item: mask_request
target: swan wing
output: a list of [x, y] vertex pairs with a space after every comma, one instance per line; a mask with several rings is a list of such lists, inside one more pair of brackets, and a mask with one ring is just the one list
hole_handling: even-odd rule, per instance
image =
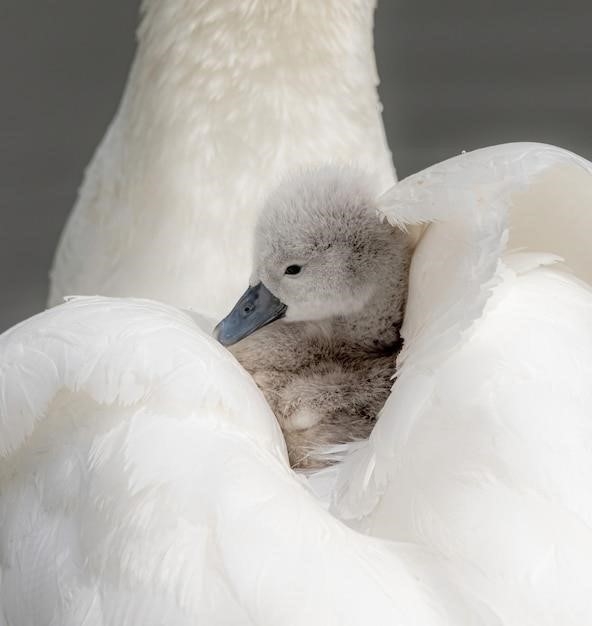
[[87, 626], [216, 624], [299, 625], [420, 624], [430, 626], [467, 623], [488, 626], [501, 623], [475, 587], [480, 573], [417, 545], [397, 544], [369, 537], [350, 529], [322, 508], [303, 480], [289, 469], [282, 436], [263, 396], [238, 363], [185, 313], [152, 301], [93, 298], [76, 298], [14, 327], [0, 338], [0, 623], [10, 626], [65, 625]]
[[[409, 301], [403, 332], [406, 344], [400, 358], [395, 386], [368, 444], [352, 454], [340, 468], [332, 511], [356, 528], [380, 537], [423, 543], [452, 558], [463, 559], [487, 573], [491, 589], [504, 589], [505, 601], [490, 600], [505, 610], [515, 611], [523, 624], [582, 624], [591, 620], [590, 582], [585, 572], [592, 555], [592, 351], [592, 291], [582, 279], [590, 279], [592, 247], [586, 243], [592, 232], [592, 164], [556, 147], [534, 144], [510, 144], [464, 154], [402, 181], [381, 199], [386, 217], [394, 223], [429, 223], [418, 245], [411, 267]], [[570, 274], [554, 264], [561, 256], [574, 273]]]

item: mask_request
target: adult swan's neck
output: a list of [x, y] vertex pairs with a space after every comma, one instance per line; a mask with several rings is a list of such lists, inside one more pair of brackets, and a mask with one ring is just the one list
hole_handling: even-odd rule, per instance
[[151, 297], [219, 317], [239, 294], [248, 277], [252, 229], [263, 197], [286, 171], [303, 164], [330, 161], [356, 162], [376, 173], [378, 188], [388, 187], [394, 175], [380, 117], [372, 34], [374, 0], [251, 0], [243, 2], [221, 2], [217, 0], [145, 0], [138, 50], [119, 111], [89, 168], [77, 204], [63, 234], [52, 275], [51, 303], [56, 303], [66, 294], [81, 293]]

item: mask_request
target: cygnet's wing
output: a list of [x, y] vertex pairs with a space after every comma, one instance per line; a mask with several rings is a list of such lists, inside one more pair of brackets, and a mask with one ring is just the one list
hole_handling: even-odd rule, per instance
[[[394, 223], [430, 222], [416, 250], [411, 268], [409, 302], [403, 332], [405, 343], [394, 388], [367, 446], [353, 454], [341, 467], [333, 510], [337, 515], [369, 533], [390, 539], [422, 542], [453, 558], [463, 559], [485, 573], [489, 583], [482, 592], [506, 620], [518, 615], [521, 624], [592, 624], [591, 584], [588, 572], [592, 554], [592, 290], [579, 279], [548, 266], [560, 254], [581, 277], [590, 279], [592, 267], [592, 164], [559, 148], [530, 144], [514, 144], [481, 150], [451, 159], [404, 180], [382, 198], [384, 213]], [[509, 246], [527, 248], [517, 254], [507, 250]]]
[[480, 573], [413, 545], [394, 545], [353, 532], [321, 508], [302, 480], [289, 469], [280, 431], [260, 391], [228, 352], [196, 327], [186, 313], [149, 301], [84, 298], [72, 300], [21, 324], [0, 337], [0, 623], [4, 626], [108, 626], [259, 625], [372, 625], [413, 624], [441, 626], [452, 624], [499, 625], [496, 615], [472, 593]]

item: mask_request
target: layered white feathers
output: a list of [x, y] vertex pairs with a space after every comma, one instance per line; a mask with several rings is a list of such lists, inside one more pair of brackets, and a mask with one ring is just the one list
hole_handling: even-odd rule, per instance
[[0, 605], [7, 624], [113, 625], [254, 624], [392, 624], [417, 619], [426, 624], [448, 624], [449, 615], [487, 625], [496, 623], [472, 596], [458, 589], [462, 576], [421, 548], [390, 546], [351, 531], [327, 513], [288, 467], [280, 431], [258, 388], [232, 357], [177, 310], [151, 302], [79, 298], [31, 320], [2, 337], [2, 453], [0, 481], [1, 565]]
[[[559, 251], [573, 267], [589, 268], [586, 247], [569, 248], [569, 208], [592, 194], [592, 165], [567, 152], [546, 146], [523, 144], [486, 149], [437, 165], [397, 185], [381, 201], [388, 219], [398, 223], [429, 222], [413, 260], [403, 353], [395, 386], [369, 442], [353, 451], [333, 473], [327, 513], [302, 479], [289, 470], [279, 429], [256, 386], [239, 365], [183, 312], [152, 302], [94, 298], [77, 299], [21, 324], [0, 338], [0, 614], [7, 625], [38, 624], [320, 624], [581, 625], [592, 621], [591, 586], [587, 574], [592, 551], [592, 292], [577, 277], [547, 266]], [[545, 208], [538, 185], [556, 185], [554, 221], [545, 232], [562, 232], [557, 250], [551, 241], [541, 254], [520, 235], [520, 216]], [[592, 223], [592, 214], [576, 204], [581, 227]], [[517, 253], [507, 250], [507, 238], [530, 248]]]
[[[512, 143], [459, 156], [402, 181], [382, 198], [383, 213], [394, 223], [431, 222], [414, 253], [397, 382], [368, 444], [350, 456], [341, 468], [333, 513], [371, 534], [417, 542], [477, 565], [491, 577], [491, 593], [499, 582], [504, 599], [492, 600], [507, 623], [538, 624], [582, 624], [592, 619], [591, 586], [583, 570], [592, 553], [592, 387], [586, 382], [592, 375], [592, 290], [576, 277], [591, 278], [592, 248], [582, 244], [592, 233], [592, 165], [573, 154], [551, 146]], [[574, 275], [545, 266], [557, 259], [552, 254], [561, 252]], [[540, 209], [542, 219], [529, 229], [525, 216], [532, 220]], [[524, 250], [508, 249], [508, 241]], [[538, 248], [537, 231], [545, 248]]]
[[238, 297], [247, 281], [254, 225], [262, 201], [286, 173], [297, 166], [334, 161], [355, 163], [376, 174], [377, 189], [387, 189], [394, 181], [394, 170], [384, 134], [378, 97], [372, 31], [375, 0], [250, 0], [244, 3], [231, 0], [145, 0], [137, 54], [119, 111], [89, 167], [78, 200], [61, 239], [52, 271], [50, 305], [74, 293], [149, 297], [220, 318]]

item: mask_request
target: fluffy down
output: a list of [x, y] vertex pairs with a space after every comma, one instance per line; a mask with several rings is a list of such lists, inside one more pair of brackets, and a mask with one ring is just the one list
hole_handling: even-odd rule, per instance
[[[331, 461], [325, 452], [336, 445], [367, 438], [384, 403], [390, 394], [397, 356], [401, 346], [400, 331], [407, 294], [411, 244], [407, 234], [380, 219], [377, 212], [376, 193], [367, 177], [355, 169], [326, 166], [292, 175], [269, 198], [256, 225], [254, 260], [249, 289], [218, 328], [228, 340], [250, 334], [231, 347], [233, 353], [262, 389], [283, 430], [292, 466], [301, 469], [319, 468]], [[272, 295], [258, 298], [261, 289]], [[274, 320], [279, 309], [285, 319]], [[290, 267], [299, 269], [296, 273], [287, 273]], [[245, 302], [250, 313], [245, 315]]]

